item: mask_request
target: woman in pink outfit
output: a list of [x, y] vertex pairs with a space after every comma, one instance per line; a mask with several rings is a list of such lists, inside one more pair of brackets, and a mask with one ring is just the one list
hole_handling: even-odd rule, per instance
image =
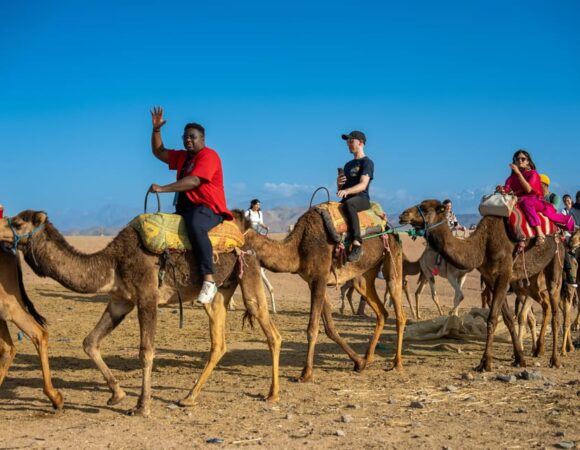
[[497, 186], [496, 191], [504, 193], [514, 193], [518, 198], [518, 204], [522, 210], [530, 226], [536, 229], [537, 243], [541, 245], [545, 240], [545, 236], [541, 229], [538, 213], [539, 211], [550, 220], [558, 225], [562, 226], [569, 231], [573, 231], [573, 224], [569, 216], [558, 213], [550, 203], [544, 200], [539, 174], [531, 157], [527, 151], [520, 149], [514, 153], [510, 166], [512, 173], [506, 181], [505, 186]]

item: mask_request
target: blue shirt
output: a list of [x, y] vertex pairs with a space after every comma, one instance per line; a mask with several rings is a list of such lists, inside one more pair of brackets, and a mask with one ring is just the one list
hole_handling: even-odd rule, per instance
[[[360, 159], [354, 159], [346, 163], [344, 167], [344, 173], [347, 179], [345, 184], [340, 189], [347, 189], [360, 183], [361, 175], [367, 175], [372, 181], [374, 174], [374, 164], [372, 160], [366, 156]], [[369, 183], [364, 191], [354, 195], [365, 197], [369, 199], [370, 180]]]

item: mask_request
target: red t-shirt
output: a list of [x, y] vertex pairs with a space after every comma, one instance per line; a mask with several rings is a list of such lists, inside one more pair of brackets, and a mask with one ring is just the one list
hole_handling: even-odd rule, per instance
[[183, 171], [182, 170], [188, 156], [188, 152], [183, 150], [168, 150], [170, 170], [177, 170], [177, 180], [186, 176], [196, 176], [201, 179], [202, 183], [194, 189], [185, 192], [186, 196], [193, 204], [204, 205], [227, 220], [232, 220], [234, 215], [227, 209], [224, 190], [221, 161], [216, 151], [207, 147], [205, 147], [197, 153], [193, 155], [189, 170]]

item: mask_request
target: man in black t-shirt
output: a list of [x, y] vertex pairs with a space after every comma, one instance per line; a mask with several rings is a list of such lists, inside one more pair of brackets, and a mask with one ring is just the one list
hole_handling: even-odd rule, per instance
[[366, 137], [364, 133], [360, 131], [353, 131], [348, 134], [343, 134], [342, 139], [346, 141], [348, 148], [354, 159], [346, 163], [343, 171], [337, 178], [337, 186], [338, 190], [337, 195], [342, 199], [343, 209], [348, 222], [349, 228], [352, 233], [352, 246], [347, 259], [350, 262], [357, 262], [360, 258], [362, 254], [362, 240], [360, 234], [360, 226], [357, 213], [370, 208], [369, 186], [374, 175], [374, 164], [372, 160], [365, 156], [364, 149], [366, 142]]

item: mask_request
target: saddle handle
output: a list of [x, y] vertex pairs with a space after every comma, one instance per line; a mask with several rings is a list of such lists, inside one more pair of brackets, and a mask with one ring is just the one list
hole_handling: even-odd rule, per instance
[[[144, 213], [147, 213], [148, 197], [151, 192], [148, 190], [145, 197], [144, 204]], [[161, 209], [160, 204], [160, 198], [158, 193], [156, 191], [155, 193], [157, 200], [157, 213], [159, 213]]]
[[322, 186], [316, 189], [312, 195], [310, 201], [309, 209], [312, 208], [312, 204], [314, 200], [314, 198], [318, 191], [322, 190], [326, 191], [327, 195], [327, 202], [330, 202], [330, 195], [329, 191], [326, 187]]

